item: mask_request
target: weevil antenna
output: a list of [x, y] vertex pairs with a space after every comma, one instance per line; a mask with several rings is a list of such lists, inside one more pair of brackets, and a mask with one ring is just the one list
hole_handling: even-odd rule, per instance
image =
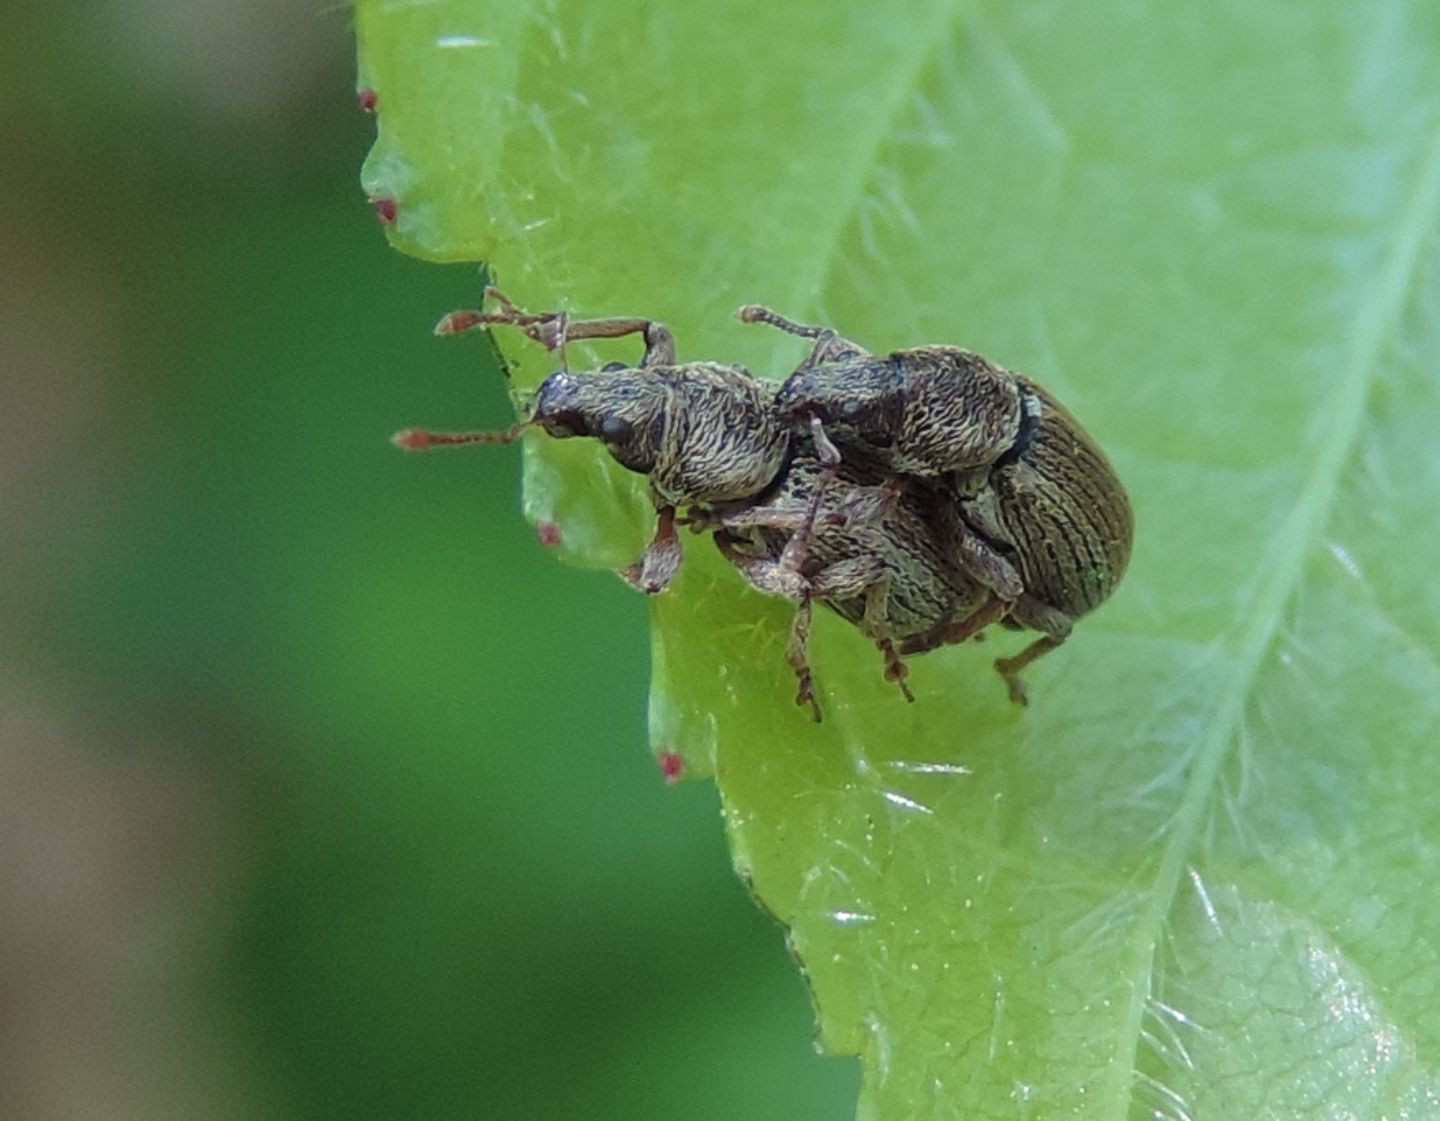
[[832, 333], [828, 328], [798, 324], [765, 307], [757, 305], [747, 305], [740, 308], [736, 313], [741, 322], [749, 325], [758, 324], [769, 325], [789, 334], [804, 338], [818, 339]]
[[418, 451], [477, 444], [492, 445], [503, 445], [512, 443], [519, 439], [527, 429], [533, 426], [534, 421], [526, 420], [500, 432], [438, 432], [422, 429], [407, 428], [394, 434], [390, 440], [397, 447], [407, 451]]

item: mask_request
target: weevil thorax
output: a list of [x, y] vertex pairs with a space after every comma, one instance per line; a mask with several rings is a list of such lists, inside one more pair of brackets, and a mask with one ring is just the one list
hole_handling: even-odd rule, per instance
[[904, 370], [888, 359], [867, 355], [852, 359], [822, 364], [793, 373], [782, 385], [776, 397], [777, 414], [790, 423], [802, 422], [812, 416], [820, 419], [831, 438], [843, 444], [876, 452], [881, 460], [888, 462], [888, 450], [893, 447], [903, 427], [906, 408], [907, 381]]
[[936, 475], [954, 471], [967, 471], [987, 466], [1009, 452], [1020, 434], [1024, 412], [1022, 394], [1014, 374], [972, 352], [952, 347], [925, 347], [895, 353], [888, 359], [905, 371], [907, 385], [903, 417], [890, 464], [895, 470], [922, 475]]
[[971, 352], [951, 347], [923, 347], [880, 356], [861, 356], [799, 372], [786, 381], [779, 395], [780, 414], [795, 419], [817, 415], [837, 444], [868, 453], [896, 472], [929, 476], [984, 467], [1005, 453], [1018, 436], [1023, 409], [1014, 375]]
[[614, 458], [626, 468], [647, 475], [655, 471], [664, 441], [669, 391], [665, 381], [649, 368], [632, 368], [616, 371], [581, 372], [561, 371], [548, 376], [538, 389], [532, 420], [555, 438], [594, 437], [601, 440]]
[[650, 481], [658, 494], [676, 504], [724, 502], [753, 497], [770, 486], [782, 470], [790, 451], [791, 426], [774, 409], [775, 384], [757, 379], [742, 367], [708, 363], [692, 363], [654, 370], [668, 385], [670, 396], [666, 411], [664, 437]]

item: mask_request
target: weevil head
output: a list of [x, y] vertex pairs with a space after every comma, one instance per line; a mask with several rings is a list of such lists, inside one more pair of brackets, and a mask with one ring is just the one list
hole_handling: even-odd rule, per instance
[[538, 388], [532, 421], [555, 438], [592, 437], [602, 440], [617, 461], [629, 469], [648, 475], [656, 466], [663, 432], [666, 398], [664, 386], [644, 369], [607, 369], [597, 372], [559, 371], [549, 376]]
[[906, 380], [902, 371], [886, 359], [867, 356], [818, 366], [793, 374], [782, 386], [776, 398], [778, 413], [787, 421], [800, 422], [813, 416], [820, 419], [829, 433], [840, 441], [878, 449], [892, 447], [901, 432], [906, 408]]

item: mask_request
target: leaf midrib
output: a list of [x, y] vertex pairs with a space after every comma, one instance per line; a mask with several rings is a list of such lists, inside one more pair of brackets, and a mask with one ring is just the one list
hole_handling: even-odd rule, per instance
[[[1177, 809], [1172, 831], [1134, 935], [1134, 984], [1121, 1038], [1133, 1040], [1131, 1051], [1138, 1059], [1145, 1010], [1152, 992], [1161, 932], [1176, 898], [1202, 826], [1221, 767], [1236, 737], [1264, 657], [1273, 644], [1288, 606], [1303, 579], [1306, 563], [1334, 507], [1342, 472], [1359, 440], [1371, 387], [1385, 347], [1394, 334], [1415, 278], [1421, 249], [1434, 233], [1440, 208], [1440, 134], [1435, 134], [1396, 232], [1394, 243], [1371, 297], [1358, 305], [1347, 366], [1334, 391], [1333, 400], [1312, 466], [1293, 508], [1267, 550], [1262, 579], [1244, 615], [1251, 623], [1242, 637], [1232, 672], [1221, 691], [1207, 735], [1195, 757], [1191, 781]], [[1113, 1117], [1129, 1116], [1137, 1061], [1127, 1067], [1114, 1063], [1105, 1100], [1114, 1103]]]

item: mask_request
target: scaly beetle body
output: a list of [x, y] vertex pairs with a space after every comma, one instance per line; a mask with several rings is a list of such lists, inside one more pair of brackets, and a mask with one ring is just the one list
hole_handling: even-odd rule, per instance
[[887, 679], [897, 683], [907, 699], [914, 699], [905, 681], [908, 672], [896, 644], [944, 631], [949, 633], [980, 615], [970, 634], [984, 626], [992, 593], [948, 560], [932, 525], [930, 504], [922, 488], [895, 488], [888, 474], [868, 471], [853, 463], [834, 465], [827, 455], [816, 451], [812, 438], [797, 434], [795, 454], [772, 489], [746, 503], [717, 507], [706, 517], [721, 551], [755, 589], [798, 604], [787, 655], [801, 682], [797, 702], [815, 704], [807, 661], [812, 601], [821, 601], [857, 627], [884, 654]]
[[860, 628], [885, 654], [886, 675], [912, 700], [897, 643], [945, 631], [943, 642], [960, 641], [957, 629], [979, 614], [970, 634], [997, 618], [990, 592], [948, 561], [919, 495], [887, 490], [888, 471], [867, 474], [856, 464], [844, 464], [817, 423], [792, 421], [775, 410], [776, 382], [758, 380], [742, 367], [703, 362], [678, 364], [673, 338], [661, 324], [639, 318], [571, 322], [563, 313], [528, 315], [491, 288], [499, 312], [454, 311], [437, 325], [436, 334], [451, 335], [494, 325], [512, 326], [553, 351], [572, 341], [643, 335], [647, 349], [638, 367], [612, 363], [597, 372], [554, 372], [539, 385], [529, 417], [506, 431], [493, 433], [441, 433], [411, 429], [396, 434], [395, 443], [408, 450], [479, 443], [512, 443], [531, 427], [557, 438], [597, 437], [619, 464], [648, 477], [658, 516], [657, 532], [638, 561], [619, 573], [634, 586], [652, 596], [668, 588], [682, 564], [677, 521], [715, 531], [720, 549], [754, 587], [798, 604], [787, 656], [800, 682], [796, 700], [821, 718], [807, 659], [812, 602], [818, 598]]
[[[1002, 621], [1043, 631], [1043, 636], [1015, 657], [995, 663], [1018, 704], [1027, 699], [1019, 671], [1062, 643], [1077, 620], [1107, 599], [1126, 571], [1133, 540], [1133, 515], [1126, 491], [1101, 449], [1068, 411], [1037, 383], [960, 348], [930, 346], [876, 356], [825, 328], [800, 326], [762, 307], [746, 307], [740, 318], [815, 340], [811, 354], [789, 377], [775, 398], [779, 415], [792, 421], [817, 420], [844, 455], [877, 462], [899, 475], [936, 481], [952, 496], [938, 529], [954, 562], [1009, 604]], [[908, 640], [901, 652], [916, 653], [951, 640], [943, 628], [929, 636]]]

